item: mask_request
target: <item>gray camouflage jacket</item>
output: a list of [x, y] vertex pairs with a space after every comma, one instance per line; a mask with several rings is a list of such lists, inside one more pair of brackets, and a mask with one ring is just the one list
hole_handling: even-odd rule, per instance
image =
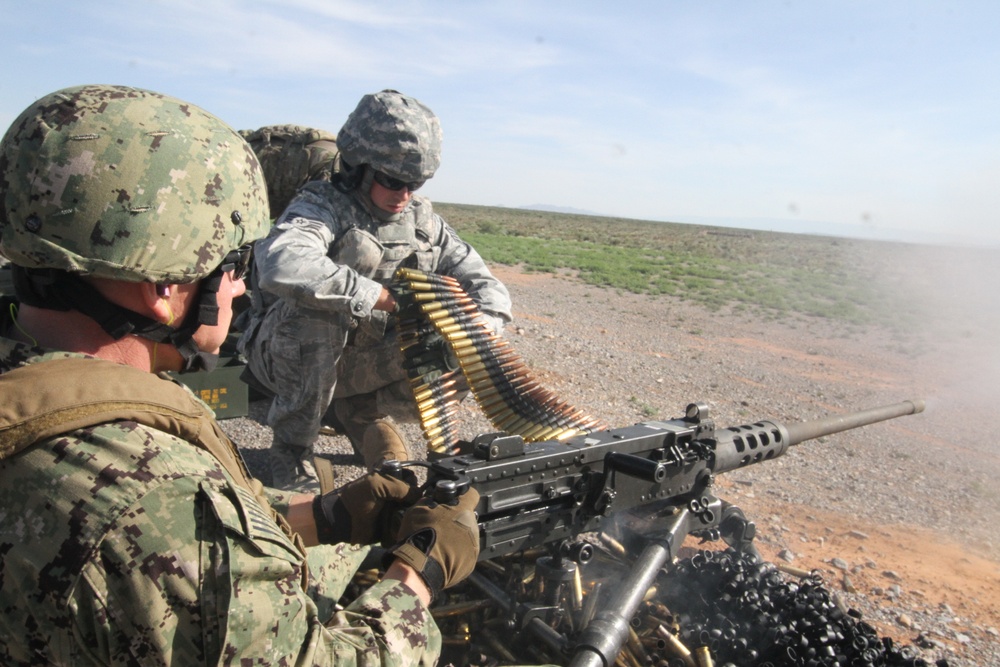
[[353, 196], [342, 192], [328, 182], [312, 182], [302, 188], [276, 223], [269, 236], [256, 243], [254, 307], [260, 313], [278, 298], [290, 300], [300, 307], [323, 311], [346, 313], [359, 320], [370, 320], [382, 287], [389, 285], [396, 268], [404, 263], [413, 268], [455, 277], [486, 314], [495, 318], [500, 325], [511, 320], [511, 300], [506, 287], [493, 276], [478, 253], [433, 211], [429, 200], [415, 195], [399, 221], [379, 224]]

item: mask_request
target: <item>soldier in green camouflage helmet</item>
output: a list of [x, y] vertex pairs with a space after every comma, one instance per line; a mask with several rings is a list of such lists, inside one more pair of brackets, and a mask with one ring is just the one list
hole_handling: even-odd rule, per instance
[[340, 166], [330, 182], [311, 182], [301, 188], [265, 239], [256, 245], [253, 300], [239, 345], [257, 384], [274, 395], [267, 419], [274, 432], [271, 456], [274, 485], [286, 488], [312, 488], [317, 486], [311, 460], [314, 443], [324, 421], [343, 431], [371, 470], [385, 459], [403, 459], [411, 455], [394, 421], [414, 422], [419, 419], [398, 343], [394, 299], [387, 288], [400, 265], [456, 277], [498, 331], [512, 318], [508, 289], [489, 271], [479, 254], [433, 211], [432, 202], [414, 193], [437, 172], [441, 159], [442, 132], [437, 116], [421, 102], [391, 89], [364, 96], [336, 135]]
[[[61, 90], [39, 99], [16, 119], [0, 143], [0, 251], [14, 263], [16, 298], [5, 298], [0, 316], [0, 475], [0, 665], [433, 665], [440, 651], [440, 635], [426, 607], [434, 592], [472, 569], [478, 549], [473, 494], [454, 507], [418, 505], [403, 515], [405, 532], [387, 535], [386, 515], [417, 501], [413, 484], [371, 474], [325, 496], [282, 494], [255, 481], [208, 408], [183, 386], [156, 372], [208, 366], [228, 332], [233, 298], [242, 294], [249, 245], [270, 227], [261, 166], [245, 141], [219, 119], [191, 104], [152, 91], [96, 84]], [[369, 548], [360, 546], [381, 541], [403, 545], [381, 580], [344, 608], [337, 603]], [[418, 533], [436, 549], [417, 554], [409, 543]], [[447, 544], [464, 543], [454, 555]]]

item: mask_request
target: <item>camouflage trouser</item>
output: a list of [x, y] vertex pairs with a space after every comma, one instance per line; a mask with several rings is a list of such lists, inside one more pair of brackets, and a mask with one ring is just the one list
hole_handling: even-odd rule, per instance
[[350, 316], [295, 308], [282, 301], [271, 307], [259, 324], [245, 333], [238, 346], [247, 359], [249, 369], [258, 380], [275, 395], [266, 419], [279, 446], [303, 449], [311, 447], [317, 437], [323, 417], [334, 400], [348, 402], [347, 410], [369, 422], [388, 415], [401, 422], [413, 422], [419, 419], [406, 376], [394, 329], [378, 339], [364, 327], [353, 330]]

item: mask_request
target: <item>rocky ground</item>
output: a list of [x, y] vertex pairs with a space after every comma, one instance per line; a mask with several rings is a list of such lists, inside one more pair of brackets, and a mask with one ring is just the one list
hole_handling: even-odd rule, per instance
[[[720, 479], [719, 495], [738, 505], [757, 523], [760, 549], [769, 560], [805, 570], [820, 570], [828, 587], [896, 644], [915, 645], [924, 660], [946, 659], [954, 666], [1000, 666], [1000, 511], [997, 388], [997, 280], [982, 284], [970, 279], [978, 269], [959, 262], [946, 262], [929, 250], [910, 249], [886, 262], [885, 276], [927, 303], [925, 323], [905, 331], [845, 325], [803, 317], [775, 318], [727, 310], [710, 311], [675, 298], [638, 296], [587, 286], [568, 276], [526, 274], [513, 267], [495, 267], [513, 294], [515, 320], [506, 335], [538, 378], [560, 397], [615, 426], [680, 416], [690, 401], [708, 402], [718, 425], [736, 425], [767, 418], [788, 423], [916, 398], [927, 400], [926, 412], [802, 444], [780, 459], [732, 472]], [[240, 444], [252, 469], [266, 482], [268, 431], [260, 423], [266, 405], [252, 402], [250, 418], [226, 420], [223, 425]], [[323, 436], [318, 448], [333, 459], [342, 478], [361, 473], [344, 438]], [[492, 429], [470, 399], [462, 407], [467, 437]], [[414, 444], [422, 441], [418, 427], [405, 427]]]

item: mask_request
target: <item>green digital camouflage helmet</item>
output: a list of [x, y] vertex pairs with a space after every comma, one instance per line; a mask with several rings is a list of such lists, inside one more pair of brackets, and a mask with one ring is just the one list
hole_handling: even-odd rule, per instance
[[425, 181], [433, 176], [440, 164], [442, 133], [439, 121], [434, 113], [419, 101], [393, 90], [384, 90], [378, 93], [365, 95], [348, 118], [336, 138], [342, 161], [353, 167], [367, 165], [390, 176], [406, 182]]
[[270, 225], [265, 181], [254, 152], [234, 130], [210, 113], [184, 101], [148, 90], [112, 85], [86, 85], [53, 92], [31, 105], [14, 121], [0, 144], [0, 189], [4, 194], [0, 215], [0, 252], [16, 265], [28, 269], [48, 269], [134, 282], [185, 283], [198, 281], [216, 269], [228, 253], [265, 235]]

